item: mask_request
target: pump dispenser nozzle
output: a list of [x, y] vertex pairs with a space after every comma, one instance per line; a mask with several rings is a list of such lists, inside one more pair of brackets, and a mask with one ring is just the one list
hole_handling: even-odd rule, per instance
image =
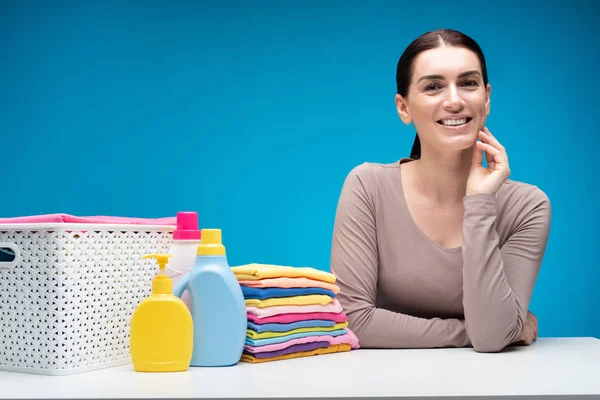
[[155, 294], [172, 294], [172, 282], [170, 278], [165, 274], [165, 268], [169, 258], [173, 256], [170, 254], [147, 254], [142, 257], [143, 259], [154, 258], [156, 259], [159, 266], [159, 272], [157, 276], [153, 279], [152, 284], [152, 293]]

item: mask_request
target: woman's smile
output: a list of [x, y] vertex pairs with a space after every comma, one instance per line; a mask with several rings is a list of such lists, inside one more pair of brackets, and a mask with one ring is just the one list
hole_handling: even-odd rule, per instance
[[472, 124], [471, 123], [474, 118], [467, 116], [455, 116], [451, 117], [447, 117], [437, 121], [438, 125], [449, 131], [454, 132], [461, 132], [470, 128]]

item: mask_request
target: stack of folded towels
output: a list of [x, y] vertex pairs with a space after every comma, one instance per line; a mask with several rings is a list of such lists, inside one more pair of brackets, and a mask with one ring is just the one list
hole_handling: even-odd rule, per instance
[[348, 327], [348, 320], [336, 296], [340, 289], [335, 284], [335, 275], [309, 267], [294, 267], [260, 264], [231, 267], [243, 291], [247, 311], [248, 325], [246, 343], [241, 361], [256, 363], [348, 351], [359, 348], [358, 338]]

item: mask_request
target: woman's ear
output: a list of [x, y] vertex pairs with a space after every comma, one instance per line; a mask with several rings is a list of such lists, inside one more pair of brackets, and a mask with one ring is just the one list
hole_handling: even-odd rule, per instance
[[411, 119], [408, 107], [406, 100], [400, 94], [396, 94], [395, 99], [397, 111], [400, 118], [407, 125], [411, 123], [412, 119]]
[[489, 115], [490, 111], [490, 100], [491, 90], [491, 86], [488, 82], [488, 84], [486, 88], [486, 101], [485, 105], [486, 115]]

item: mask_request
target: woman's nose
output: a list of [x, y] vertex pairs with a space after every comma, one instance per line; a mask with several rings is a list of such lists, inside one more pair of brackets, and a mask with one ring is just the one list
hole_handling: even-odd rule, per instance
[[464, 106], [464, 101], [460, 95], [457, 88], [454, 86], [449, 86], [449, 87], [446, 93], [446, 97], [444, 100], [444, 108], [452, 111], [461, 110]]

